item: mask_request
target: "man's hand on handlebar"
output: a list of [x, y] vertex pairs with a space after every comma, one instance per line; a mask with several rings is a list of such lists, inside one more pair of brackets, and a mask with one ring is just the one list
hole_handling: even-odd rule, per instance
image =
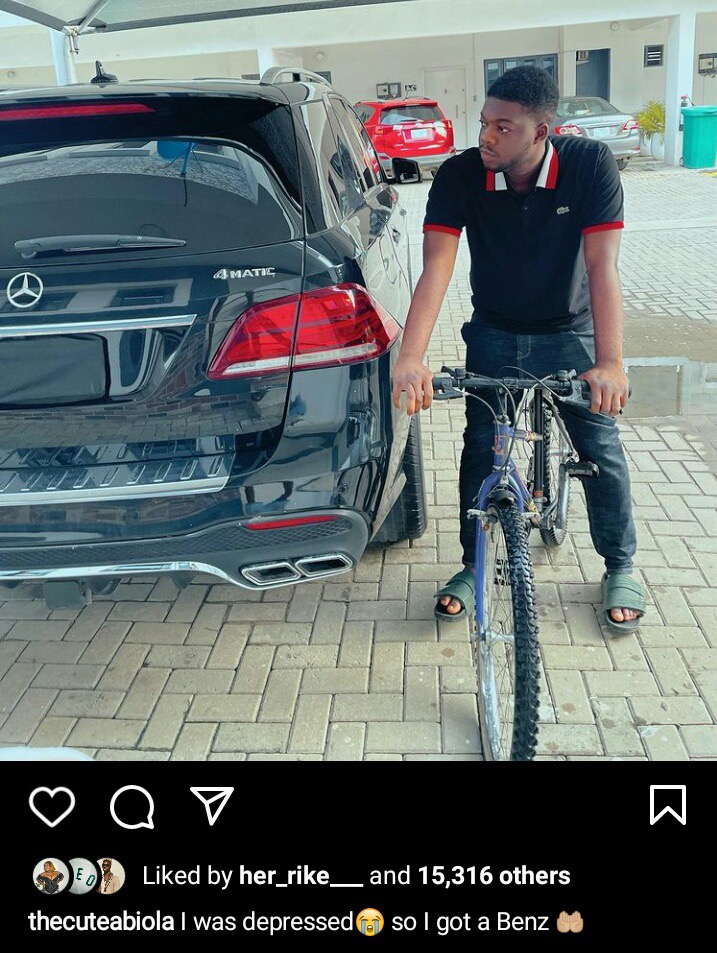
[[629, 383], [620, 363], [607, 365], [596, 364], [595, 366], [583, 374], [579, 375], [579, 379], [587, 381], [590, 385], [592, 398], [590, 408], [592, 413], [600, 413], [611, 416], [617, 416], [626, 405], [629, 394]]
[[418, 412], [429, 408], [433, 399], [432, 373], [426, 365], [418, 358], [400, 355], [393, 369], [392, 390], [393, 403], [396, 408], [401, 408], [401, 393], [406, 392], [406, 413], [411, 416]]

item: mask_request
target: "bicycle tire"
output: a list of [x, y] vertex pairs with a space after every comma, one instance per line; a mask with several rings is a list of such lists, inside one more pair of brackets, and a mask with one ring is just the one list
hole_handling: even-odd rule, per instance
[[[486, 547], [485, 575], [483, 580], [477, 579], [477, 585], [483, 585], [485, 618], [476, 621], [472, 639], [473, 656], [477, 674], [479, 719], [484, 760], [533, 761], [537, 744], [539, 693], [539, 664], [537, 612], [535, 607], [533, 571], [524, 519], [515, 502], [488, 504], [489, 529], [481, 530]], [[512, 633], [512, 655], [509, 642], [495, 636], [511, 634], [502, 631], [491, 590], [509, 589]], [[498, 693], [507, 688], [504, 705]], [[501, 673], [508, 665], [513, 667], [507, 676]]]
[[[543, 454], [544, 494], [544, 507], [547, 508], [555, 499], [559, 498], [562, 491], [562, 481], [567, 481], [567, 492], [569, 501], [570, 486], [569, 477], [563, 472], [561, 477], [559, 465], [569, 459], [569, 453], [563, 437], [554, 421], [554, 415], [546, 405], [543, 416], [543, 439], [535, 444], [535, 453]], [[563, 527], [557, 528], [555, 521], [557, 511], [553, 511], [546, 523], [540, 525], [540, 536], [546, 547], [553, 548], [559, 546], [564, 542], [567, 532], [567, 518]], [[551, 461], [557, 461], [557, 465], [551, 467]]]

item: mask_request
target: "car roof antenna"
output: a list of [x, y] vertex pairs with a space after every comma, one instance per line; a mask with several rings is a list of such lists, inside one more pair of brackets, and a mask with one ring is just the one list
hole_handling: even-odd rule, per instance
[[111, 83], [117, 83], [118, 79], [116, 75], [105, 73], [101, 62], [98, 59], [95, 63], [96, 75], [90, 80], [90, 84], [95, 85], [103, 85]]

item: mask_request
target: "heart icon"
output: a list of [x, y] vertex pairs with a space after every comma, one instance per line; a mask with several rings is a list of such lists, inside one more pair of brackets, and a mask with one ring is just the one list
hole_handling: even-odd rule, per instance
[[[46, 787], [38, 787], [31, 792], [29, 799], [29, 805], [32, 812], [52, 829], [71, 813], [75, 806], [75, 797], [72, 791], [65, 787], [58, 787], [54, 789], [50, 789]], [[53, 799], [59, 793], [66, 794], [69, 798], [69, 805], [55, 820], [50, 820], [39, 810], [35, 804], [35, 799], [37, 795], [42, 793], [46, 793]]]

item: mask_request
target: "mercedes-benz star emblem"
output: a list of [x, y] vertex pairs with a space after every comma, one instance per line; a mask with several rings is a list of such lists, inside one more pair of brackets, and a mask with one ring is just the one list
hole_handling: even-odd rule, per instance
[[6, 289], [8, 301], [17, 308], [30, 308], [39, 301], [43, 293], [44, 288], [42, 280], [35, 274], [30, 272], [24, 272], [13, 277], [9, 282]]

